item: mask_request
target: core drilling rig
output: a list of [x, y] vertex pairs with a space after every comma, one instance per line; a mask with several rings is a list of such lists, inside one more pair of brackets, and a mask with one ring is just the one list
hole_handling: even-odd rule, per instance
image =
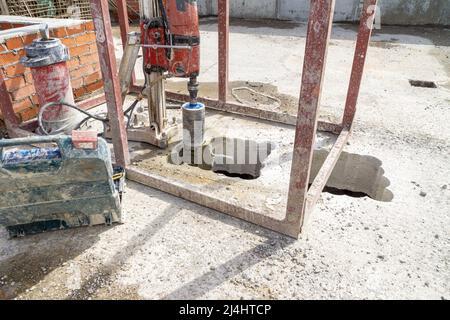
[[[142, 66], [145, 78], [144, 90], [148, 97], [148, 103], [150, 126], [144, 129], [136, 129], [128, 128], [128, 136], [129, 140], [145, 142], [164, 148], [168, 146], [168, 141], [176, 132], [176, 124], [169, 121], [166, 112], [165, 80], [171, 77], [189, 78], [188, 89], [191, 101], [183, 106], [183, 128], [192, 131], [194, 126], [193, 122], [204, 124], [205, 106], [197, 102], [198, 86], [197, 78], [199, 74], [200, 61], [200, 39], [197, 0], [140, 0], [140, 32], [133, 32], [128, 35], [128, 40], [121, 63], [119, 73], [123, 100], [127, 94], [135, 65], [141, 48], [142, 48], [143, 66]], [[202, 127], [200, 132], [202, 136]]]

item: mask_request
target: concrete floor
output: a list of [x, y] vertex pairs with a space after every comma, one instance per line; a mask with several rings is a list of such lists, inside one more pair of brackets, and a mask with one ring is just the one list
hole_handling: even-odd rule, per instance
[[[390, 299], [450, 299], [450, 153], [450, 30], [406, 27], [384, 27], [375, 33], [369, 51], [366, 71], [363, 82], [354, 132], [346, 151], [375, 157], [381, 160], [395, 198], [390, 202], [379, 202], [366, 197], [356, 198], [324, 193], [301, 238], [294, 240], [129, 181], [124, 206], [125, 223], [111, 227], [95, 227], [42, 234], [8, 241], [6, 231], [0, 230], [0, 298], [174, 299], [178, 298], [271, 299], [355, 299], [359, 298]], [[246, 80], [264, 82], [277, 86], [282, 94], [298, 96], [306, 26], [286, 23], [271, 23], [269, 28], [262, 22], [237, 22], [232, 26], [231, 43], [231, 81]], [[323, 113], [338, 118], [344, 102], [354, 47], [355, 27], [347, 25], [335, 25], [328, 56], [328, 68], [323, 96]], [[202, 26], [202, 82], [215, 82], [217, 77], [217, 34], [215, 25], [207, 20]], [[412, 88], [407, 79], [436, 81], [438, 89]]]

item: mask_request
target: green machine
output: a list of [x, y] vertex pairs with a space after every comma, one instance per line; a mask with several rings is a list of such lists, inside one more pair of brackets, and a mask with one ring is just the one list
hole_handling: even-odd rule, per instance
[[71, 136], [35, 136], [30, 138], [8, 139], [0, 140], [0, 226], [6, 227], [11, 237], [74, 227], [104, 224], [108, 225], [121, 221], [121, 195], [124, 184], [124, 173], [122, 168], [113, 168], [109, 149], [105, 140], [98, 138], [93, 148], [76, 148]]

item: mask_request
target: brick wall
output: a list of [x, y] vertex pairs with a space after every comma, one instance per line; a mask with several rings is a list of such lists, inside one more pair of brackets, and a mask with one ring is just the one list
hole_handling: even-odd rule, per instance
[[[76, 23], [66, 23], [62, 22], [56, 27], [50, 27], [50, 36], [59, 38], [69, 49], [71, 59], [68, 63], [70, 69], [71, 81], [75, 98], [78, 101], [83, 99], [99, 90], [103, 87], [95, 38], [94, 27], [92, 21], [79, 21]], [[15, 33], [13, 32], [11, 36], [6, 35], [0, 36], [0, 70], [5, 80], [6, 86], [13, 103], [15, 112], [19, 117], [21, 121], [26, 121], [36, 117], [39, 109], [38, 100], [36, 95], [30, 70], [22, 65], [18, 60], [25, 54], [24, 47], [40, 36], [35, 28], [28, 27], [30, 31]], [[23, 27], [28, 25], [12, 22], [0, 22], [0, 30], [14, 31], [11, 29], [19, 28], [24, 29]], [[5, 32], [0, 31], [0, 35]]]

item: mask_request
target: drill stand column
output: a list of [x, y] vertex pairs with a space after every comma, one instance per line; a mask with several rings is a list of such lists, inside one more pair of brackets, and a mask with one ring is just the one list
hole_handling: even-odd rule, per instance
[[[140, 128], [127, 127], [128, 140], [132, 141], [148, 143], [156, 146], [160, 148], [167, 148], [170, 138], [174, 136], [177, 132], [177, 128], [176, 124], [169, 124], [166, 114], [165, 85], [165, 81], [163, 72], [157, 72], [151, 71], [146, 68], [145, 74], [147, 85], [142, 94], [147, 96], [148, 102], [149, 126]], [[128, 34], [128, 39], [121, 62], [119, 72], [119, 76], [121, 87], [123, 101], [125, 101], [131, 82], [133, 72], [138, 56], [141, 45], [141, 35], [137, 32], [132, 32]], [[111, 133], [108, 128], [104, 135], [110, 139]]]

